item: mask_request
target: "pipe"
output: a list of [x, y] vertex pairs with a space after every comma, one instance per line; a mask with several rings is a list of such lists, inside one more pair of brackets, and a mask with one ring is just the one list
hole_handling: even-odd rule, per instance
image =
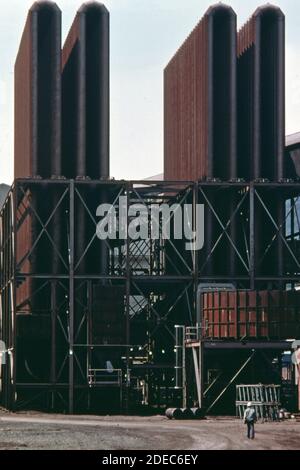
[[194, 408], [191, 408], [191, 411], [193, 415], [194, 419], [199, 419], [203, 418], [203, 412], [201, 408], [197, 408], [198, 407]]
[[181, 408], [182, 414], [182, 419], [190, 420], [194, 418], [194, 414], [190, 408]]
[[63, 86], [64, 152], [66, 176], [73, 178], [77, 177], [81, 178], [88, 177], [95, 179], [103, 178], [108, 179], [110, 170], [109, 165], [109, 13], [105, 7], [97, 2], [84, 3], [78, 11], [63, 48]]
[[185, 337], [185, 326], [175, 325], [175, 389], [179, 389], [183, 391], [184, 387], [184, 357], [185, 353], [184, 351], [185, 347], [184, 343]]
[[182, 409], [180, 408], [168, 408], [165, 413], [166, 417], [170, 419], [174, 419], [179, 420], [177, 419], [182, 419]]

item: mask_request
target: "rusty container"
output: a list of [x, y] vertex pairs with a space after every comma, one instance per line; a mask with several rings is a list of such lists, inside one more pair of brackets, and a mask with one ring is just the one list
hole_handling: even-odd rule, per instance
[[233, 339], [237, 340], [258, 339], [264, 340], [269, 339], [280, 340], [298, 338], [300, 334], [300, 293], [295, 291], [236, 291], [234, 292], [212, 292], [203, 294], [203, 323], [205, 326], [205, 337], [212, 339]]

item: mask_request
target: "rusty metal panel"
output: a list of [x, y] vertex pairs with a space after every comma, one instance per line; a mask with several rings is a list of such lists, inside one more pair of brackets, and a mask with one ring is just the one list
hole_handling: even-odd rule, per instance
[[245, 337], [247, 333], [247, 292], [239, 292], [238, 299], [238, 313], [239, 311], [238, 320], [238, 336], [241, 337]]
[[63, 48], [62, 57], [63, 111], [63, 153], [64, 157], [63, 170], [64, 175], [69, 178], [84, 177], [90, 177], [94, 179], [109, 177], [109, 13], [103, 5], [97, 2], [90, 2], [83, 5], [78, 11]]
[[285, 177], [284, 153], [285, 135], [285, 57], [284, 53], [285, 39], [285, 16], [279, 8], [268, 4], [268, 5], [258, 8], [246, 24], [238, 31], [238, 159], [238, 176], [248, 180], [262, 178], [273, 180], [279, 180]]
[[47, 178], [53, 175], [60, 176], [61, 164], [61, 27], [61, 12], [55, 3], [44, 1], [33, 3], [28, 14], [15, 65], [15, 153], [14, 168], [15, 178], [39, 176]]
[[[32, 242], [32, 223], [31, 219], [28, 215], [28, 211], [30, 210], [30, 203], [29, 205], [30, 194], [27, 192], [18, 208], [17, 219], [19, 221], [24, 219], [17, 232], [16, 255], [16, 264], [19, 265], [22, 260], [26, 258], [30, 249]], [[24, 312], [30, 313], [30, 306], [27, 301], [30, 297], [32, 282], [29, 278], [24, 279], [23, 283], [17, 287], [16, 294], [16, 302], [18, 306], [23, 304], [21, 310]], [[30, 272], [31, 270], [29, 258], [27, 258], [22, 267], [22, 272]]]
[[214, 294], [216, 295], [211, 296], [210, 302], [211, 312], [211, 317], [213, 320], [213, 333], [214, 337], [218, 337], [220, 336], [219, 327], [219, 319], [218, 300], [218, 295]]
[[31, 127], [32, 127], [32, 91], [31, 87], [32, 83], [31, 59], [32, 55], [31, 46], [31, 18], [28, 16], [15, 66], [15, 130], [14, 134], [15, 138], [14, 153], [15, 151], [14, 166], [14, 174], [15, 178], [32, 175], [32, 160], [31, 156], [33, 152], [33, 147]]
[[228, 292], [227, 296], [229, 307], [229, 316], [228, 320], [229, 322], [229, 326], [228, 337], [233, 338], [237, 338], [238, 336], [238, 331], [237, 333], [238, 328], [237, 321], [237, 292], [232, 292], [230, 296]]
[[298, 337], [300, 333], [300, 293], [295, 291], [237, 291], [235, 292], [213, 292], [203, 294], [203, 319], [206, 326], [205, 333], [206, 338], [225, 339], [227, 338], [240, 340], [249, 338], [256, 339], [288, 339]]
[[248, 301], [247, 322], [247, 336], [250, 337], [257, 337], [258, 335], [258, 330], [257, 325], [258, 321], [257, 316], [257, 295], [256, 291], [250, 291], [248, 294]]
[[221, 336], [225, 338], [229, 337], [230, 319], [230, 306], [228, 300], [227, 292], [221, 292], [219, 293], [220, 301], [220, 318], [221, 326], [220, 330]]
[[259, 327], [258, 335], [261, 337], [267, 337], [270, 333], [270, 336], [276, 336], [276, 326], [269, 321], [270, 316], [268, 312], [271, 312], [272, 321], [276, 322], [276, 312], [272, 311], [269, 303], [270, 291], [263, 291], [258, 293], [259, 310], [258, 311], [258, 329]]
[[226, 180], [236, 177], [236, 15], [232, 9], [224, 5], [217, 5], [210, 8], [168, 64], [164, 72], [164, 166], [165, 180], [202, 180], [208, 178], [220, 178]]

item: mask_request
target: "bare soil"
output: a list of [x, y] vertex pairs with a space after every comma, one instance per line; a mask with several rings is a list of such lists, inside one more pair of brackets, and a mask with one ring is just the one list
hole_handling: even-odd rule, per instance
[[276, 423], [265, 423], [256, 425], [256, 440], [247, 440], [245, 426], [236, 418], [210, 418], [199, 421], [171, 421], [162, 416], [146, 417], [132, 417], [116, 416], [112, 417], [51, 415], [35, 413], [4, 413], [0, 411], [0, 450], [24, 450], [28, 449], [39, 450], [129, 450], [223, 450], [227, 449], [240, 450], [289, 450], [300, 449], [300, 421], [292, 420]]

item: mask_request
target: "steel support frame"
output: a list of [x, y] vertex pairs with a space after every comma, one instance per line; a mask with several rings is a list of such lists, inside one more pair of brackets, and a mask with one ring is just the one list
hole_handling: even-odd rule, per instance
[[[182, 183], [172, 183], [167, 185], [163, 183], [155, 184], [146, 182], [142, 186], [140, 182], [87, 181], [26, 179], [16, 181], [11, 190], [10, 195], [1, 213], [1, 223], [7, 232], [7, 237], [1, 231], [1, 256], [6, 256], [6, 261], [5, 275], [1, 279], [1, 294], [3, 317], [2, 321], [9, 330], [8, 334], [1, 333], [3, 339], [7, 340], [12, 358], [16, 356], [17, 335], [15, 329], [18, 307], [15, 300], [19, 283], [29, 280], [40, 282], [38, 292], [49, 289], [50, 293], [49, 310], [51, 314], [51, 363], [49, 381], [18, 381], [16, 361], [12, 363], [12, 380], [5, 376], [5, 393], [10, 395], [6, 400], [2, 392], [2, 403], [8, 408], [14, 408], [31, 404], [44, 393], [50, 394], [51, 403], [50, 408], [55, 409], [57, 396], [68, 413], [74, 413], [77, 409], [78, 395], [77, 391], [84, 390], [89, 393], [88, 385], [77, 381], [76, 376], [81, 366], [78, 351], [83, 346], [88, 356], [90, 345], [88, 336], [85, 344], [77, 344], [76, 338], [86, 319], [82, 318], [79, 326], [75, 326], [75, 309], [78, 302], [76, 290], [100, 281], [106, 281], [112, 284], [121, 282], [125, 284], [126, 345], [116, 345], [126, 350], [126, 389], [128, 396], [124, 403], [129, 408], [130, 377], [132, 360], [130, 339], [131, 321], [130, 298], [134, 289], [135, 293], [141, 277], [144, 285], [141, 289], [147, 297], [149, 290], [147, 283], [158, 285], [162, 282], [181, 282], [187, 286], [180, 295], [185, 298], [187, 288], [194, 282], [192, 266], [189, 273], [168, 276], [164, 273], [151, 271], [149, 275], [142, 276], [132, 271], [131, 243], [127, 237], [126, 243], [125, 270], [107, 273], [107, 275], [84, 275], [76, 273], [75, 246], [75, 230], [76, 202], [82, 204], [89, 216], [89, 208], [81, 192], [81, 188], [99, 184], [99, 188], [112, 187], [117, 190], [121, 189], [127, 200], [127, 207], [138, 199], [149, 205], [151, 202], [168, 200], [176, 197], [186, 190]], [[61, 197], [56, 207], [51, 208], [51, 215], [44, 220], [30, 200], [25, 201], [29, 207], [27, 213], [38, 222], [39, 230], [25, 256], [20, 261], [15, 254], [18, 233], [26, 220], [26, 216], [18, 219], [17, 212], [18, 207], [27, 196], [27, 189], [54, 187], [60, 188]], [[62, 270], [57, 273], [34, 272], [29, 270], [26, 264], [43, 235], [49, 243], [49, 257], [52, 249], [64, 262]], [[59, 210], [61, 205], [66, 209], [69, 231], [67, 252], [61, 253], [61, 246], [55, 246], [48, 226], [55, 213]], [[59, 364], [57, 360], [57, 327], [65, 338], [66, 353]], [[28, 401], [18, 402], [19, 391], [30, 389], [31, 397]], [[64, 307], [58, 303], [58, 289], [64, 290], [66, 299]], [[156, 327], [161, 328], [159, 324], [162, 317], [170, 317], [173, 305], [171, 305], [167, 312], [160, 312]], [[68, 313], [67, 324], [60, 311], [66, 308]], [[83, 305], [84, 314], [90, 315], [90, 309]], [[193, 311], [192, 299], [188, 310]], [[62, 376], [67, 368], [68, 378]], [[156, 308], [149, 306], [153, 315]], [[14, 200], [15, 211], [11, 205]], [[130, 222], [127, 215], [127, 227]], [[29, 294], [36, 295], [36, 290]], [[7, 223], [8, 216], [12, 222]], [[63, 269], [67, 263], [68, 270]], [[189, 316], [194, 317], [194, 313]]]
[[[176, 283], [181, 283], [182, 290], [179, 294], [187, 298], [186, 308], [189, 313], [184, 320], [185, 325], [193, 325], [196, 319], [196, 295], [199, 282], [233, 282], [232, 277], [202, 277], [199, 265], [199, 257], [197, 251], [191, 252], [191, 260], [184, 271], [169, 275], [161, 270], [157, 272], [150, 269], [148, 274], [132, 273], [131, 252], [132, 247], [128, 237], [126, 242], [125, 269], [115, 270], [103, 276], [95, 274], [84, 275], [76, 273], [74, 254], [75, 232], [74, 219], [81, 188], [95, 186], [102, 188], [113, 188], [113, 195], [121, 193], [126, 196], [127, 209], [132, 202], [140, 201], [148, 205], [155, 201], [160, 202], [174, 200], [184, 203], [189, 197], [196, 212], [196, 204], [204, 200], [210, 205], [222, 233], [219, 244], [225, 236], [237, 256], [244, 256], [235, 246], [235, 240], [231, 239], [229, 228], [240, 206], [237, 206], [226, 221], [210, 201], [207, 195], [207, 189], [223, 196], [228, 191], [237, 190], [243, 192], [243, 196], [249, 207], [249, 229], [247, 235], [249, 250], [248, 268], [246, 274], [235, 279], [237, 287], [246, 285], [252, 288], [256, 288], [268, 281], [274, 283], [299, 282], [300, 275], [273, 275], [267, 278], [257, 272], [255, 264], [255, 237], [254, 228], [257, 203], [261, 204], [267, 217], [271, 216], [262, 194], [267, 190], [282, 192], [287, 199], [298, 196], [300, 192], [300, 185], [296, 183], [242, 183], [212, 182], [204, 183], [182, 182], [125, 181], [53, 180], [26, 179], [15, 181], [0, 215], [1, 225], [1, 283], [0, 287], [1, 305], [1, 337], [7, 344], [10, 367], [3, 367], [3, 389], [1, 393], [1, 403], [8, 408], [16, 408], [19, 391], [30, 387], [35, 395], [46, 392], [51, 394], [51, 409], [55, 408], [55, 396], [58, 395], [70, 413], [77, 410], [77, 391], [84, 390], [88, 393], [88, 386], [74, 378], [81, 364], [76, 353], [79, 347], [84, 347], [88, 358], [90, 344], [88, 338], [85, 345], [76, 344], [76, 333], [74, 313], [76, 300], [76, 289], [80, 283], [90, 285], [94, 282], [106, 281], [112, 284], [121, 282], [125, 285], [126, 344], [122, 346], [126, 354], [127, 398], [123, 403], [129, 408], [130, 377], [132, 368], [131, 341], [131, 326], [133, 321], [130, 303], [131, 294], [139, 289], [142, 295], [148, 296], [155, 280], [155, 289], [162, 290], [168, 281], [170, 290], [176, 289]], [[24, 188], [42, 187], [50, 187], [54, 185], [61, 190], [61, 201], [67, 202], [68, 210], [69, 240], [68, 253], [59, 253], [66, 262], [68, 269], [55, 274], [49, 273], [25, 272], [22, 268], [24, 261], [17, 263], [18, 234], [23, 221], [18, 219], [18, 208], [25, 193]], [[43, 383], [19, 382], [17, 374], [17, 334], [16, 327], [18, 307], [16, 304], [18, 284], [26, 279], [43, 281], [50, 286], [51, 294], [50, 306], [52, 331], [51, 340], [51, 371], [48, 382]], [[57, 363], [56, 351], [57, 347], [56, 329], [58, 324], [65, 330], [67, 354], [61, 364]], [[65, 289], [69, 311], [68, 322], [64, 325], [60, 315], [57, 294], [57, 287]], [[161, 330], [161, 319], [172, 315], [172, 309], [178, 300], [177, 295], [167, 312], [155, 312], [155, 305], [150, 305], [149, 310], [154, 318], [157, 317], [157, 326]], [[41, 224], [41, 231], [46, 235], [53, 250], [59, 252], [61, 247], [55, 247], [46, 220]], [[61, 371], [65, 368], [68, 363], [68, 380], [60, 379]], [[184, 257], [175, 245], [173, 251], [174, 256]], [[283, 232], [283, 227], [278, 226], [274, 220], [274, 228], [279, 234]], [[149, 366], [160, 366], [150, 362], [145, 364], [144, 371], [148, 370]], [[83, 314], [90, 315], [90, 308], [85, 308]], [[52, 216], [59, 208], [59, 204], [51, 212]], [[87, 320], [82, 317], [81, 329]], [[88, 203], [82, 202], [88, 212]], [[32, 217], [36, 216], [32, 207]], [[160, 250], [164, 249], [163, 245], [159, 245]], [[172, 364], [165, 364], [168, 369]], [[129, 222], [127, 210], [127, 227]], [[139, 287], [142, 279], [143, 287]], [[213, 256], [213, 250], [208, 255]]]
[[[209, 182], [198, 184], [198, 200], [208, 206], [212, 213], [216, 226], [222, 232], [212, 245], [204, 264], [213, 259], [216, 248], [222, 244], [224, 237], [228, 242], [233, 251], [232, 255], [243, 263], [245, 269], [244, 273], [235, 276], [223, 275], [208, 276], [202, 273], [203, 265], [198, 266], [198, 278], [203, 282], [215, 282], [219, 283], [233, 282], [237, 289], [262, 289], [271, 284], [273, 289], [285, 288], [285, 285], [291, 283], [295, 284], [299, 281], [300, 263], [296, 253], [289, 245], [287, 239], [298, 235], [295, 231], [294, 236], [286, 237], [285, 226], [287, 219], [293, 211], [293, 206], [285, 213], [280, 224], [273, 218], [272, 211], [273, 202], [266, 201], [265, 195], [269, 193], [276, 197], [281, 196], [283, 202], [293, 198], [299, 199], [300, 195], [300, 184], [291, 182], [283, 183], [260, 182], [242, 183]], [[265, 247], [263, 258], [267, 253], [275, 240], [280, 239], [287, 256], [293, 260], [296, 272], [292, 273], [283, 272], [266, 274], [261, 273], [259, 268], [262, 261], [257, 259], [257, 253], [255, 227], [264, 221], [258, 219], [258, 211], [260, 207], [266, 222], [273, 226], [273, 232]], [[241, 207], [245, 207], [248, 226], [245, 240], [244, 253], [229, 233], [230, 227], [234, 222]], [[234, 190], [239, 195], [239, 199], [229, 216], [223, 215], [218, 206], [218, 201], [228, 197]], [[210, 193], [219, 195], [217, 202], [210, 200]], [[247, 252], [247, 259], [244, 258]]]

